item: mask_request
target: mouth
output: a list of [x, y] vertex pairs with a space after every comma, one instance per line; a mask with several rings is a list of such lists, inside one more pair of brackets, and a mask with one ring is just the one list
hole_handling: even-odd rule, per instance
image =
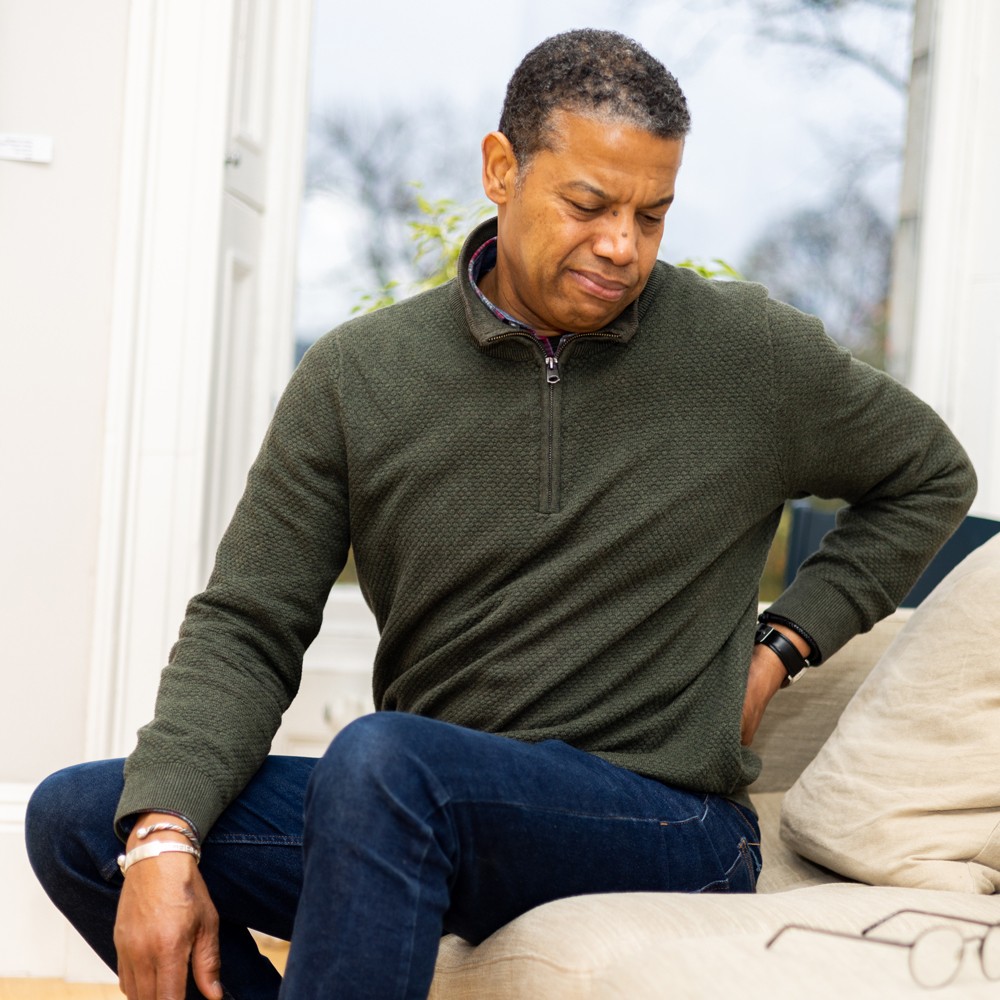
[[597, 298], [610, 302], [620, 301], [628, 292], [631, 286], [627, 283], [591, 271], [571, 270], [570, 273], [574, 280], [583, 291]]

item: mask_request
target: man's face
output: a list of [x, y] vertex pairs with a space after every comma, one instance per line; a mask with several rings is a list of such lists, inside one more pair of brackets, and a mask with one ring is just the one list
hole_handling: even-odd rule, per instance
[[484, 186], [487, 196], [498, 205], [499, 238], [497, 268], [486, 277], [484, 291], [500, 306], [542, 334], [595, 331], [608, 324], [639, 296], [656, 260], [666, 212], [672, 200], [684, 141], [659, 138], [629, 124], [609, 122], [561, 111], [552, 116], [556, 138], [551, 149], [539, 150], [521, 170], [504, 135], [492, 132], [483, 142]]

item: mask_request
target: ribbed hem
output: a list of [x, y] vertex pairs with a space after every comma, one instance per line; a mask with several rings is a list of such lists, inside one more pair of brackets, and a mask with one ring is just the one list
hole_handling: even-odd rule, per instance
[[217, 789], [209, 778], [189, 768], [163, 767], [151, 767], [147, 764], [143, 768], [141, 777], [130, 777], [126, 767], [126, 782], [115, 816], [115, 831], [122, 840], [126, 839], [122, 825], [123, 820], [130, 816], [147, 812], [169, 812], [184, 816], [193, 826], [198, 837], [203, 840], [225, 807]]

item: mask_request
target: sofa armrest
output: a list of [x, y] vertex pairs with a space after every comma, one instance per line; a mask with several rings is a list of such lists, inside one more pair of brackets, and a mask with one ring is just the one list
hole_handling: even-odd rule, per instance
[[833, 731], [841, 713], [861, 683], [912, 614], [911, 610], [901, 610], [881, 621], [869, 632], [855, 637], [819, 667], [808, 671], [801, 681], [778, 692], [769, 705], [753, 744], [753, 749], [762, 759], [762, 771], [750, 792], [784, 792], [791, 786]]

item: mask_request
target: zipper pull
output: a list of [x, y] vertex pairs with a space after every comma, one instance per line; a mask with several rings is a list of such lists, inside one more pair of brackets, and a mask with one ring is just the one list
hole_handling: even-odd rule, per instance
[[554, 355], [550, 355], [545, 358], [546, 369], [546, 382], [549, 384], [555, 384], [560, 381], [559, 364], [557, 357]]

